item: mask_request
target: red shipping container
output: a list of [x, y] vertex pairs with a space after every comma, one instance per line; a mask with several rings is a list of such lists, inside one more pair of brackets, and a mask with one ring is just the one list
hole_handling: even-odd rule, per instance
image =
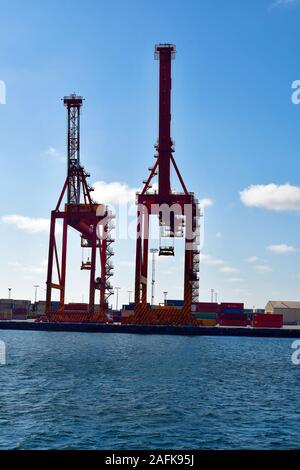
[[247, 320], [247, 314], [236, 314], [218, 313], [218, 319], [221, 320]]
[[244, 309], [244, 303], [221, 303], [220, 306], [220, 310], [225, 309]]
[[217, 313], [219, 309], [219, 307], [218, 303], [200, 302], [196, 302], [198, 303], [193, 304], [193, 308], [192, 311], [195, 312], [200, 312], [209, 313], [209, 312], [213, 313]]
[[255, 328], [268, 328], [266, 329], [273, 328], [282, 328], [283, 324], [279, 322], [277, 323], [271, 323], [267, 322], [263, 323], [264, 322], [258, 323], [256, 322], [252, 322], [252, 327]]
[[248, 324], [248, 320], [246, 319], [242, 320], [220, 320], [219, 323], [220, 326], [229, 326], [246, 327]]
[[254, 327], [275, 328], [282, 328], [283, 324], [283, 317], [282, 315], [274, 314], [257, 314], [253, 316], [252, 325]]
[[27, 309], [22, 307], [17, 307], [19, 308], [14, 308], [13, 311], [13, 315], [27, 315]]
[[253, 317], [253, 321], [265, 323], [267, 322], [270, 323], [275, 323], [282, 322], [283, 320], [283, 316], [279, 314], [255, 314]]
[[87, 311], [88, 307], [88, 305], [83, 303], [70, 303], [65, 305], [64, 308], [65, 311]]

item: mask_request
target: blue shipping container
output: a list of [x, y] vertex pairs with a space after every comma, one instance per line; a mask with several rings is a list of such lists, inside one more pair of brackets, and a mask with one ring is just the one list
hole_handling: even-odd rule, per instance
[[167, 306], [171, 306], [180, 307], [184, 305], [184, 301], [182, 300], [170, 300], [172, 299], [168, 300], [167, 299], [166, 304]]
[[220, 310], [220, 313], [229, 314], [242, 314], [244, 313], [244, 309], [226, 309], [224, 308]]

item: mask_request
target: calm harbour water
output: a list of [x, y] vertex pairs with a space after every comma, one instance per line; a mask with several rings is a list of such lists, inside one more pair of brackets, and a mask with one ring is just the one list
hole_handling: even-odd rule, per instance
[[7, 344], [7, 365], [0, 368], [0, 449], [162, 449], [166, 448], [195, 449], [294, 449], [300, 447], [300, 367], [291, 364], [292, 340], [280, 339], [154, 336], [104, 334], [28, 332], [0, 331], [0, 338]]

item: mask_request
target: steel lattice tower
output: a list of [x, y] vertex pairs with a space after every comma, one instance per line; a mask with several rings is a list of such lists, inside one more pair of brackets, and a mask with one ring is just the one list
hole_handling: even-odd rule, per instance
[[[105, 314], [108, 299], [113, 291], [109, 280], [112, 275], [113, 266], [111, 259], [113, 254], [112, 245], [113, 241], [111, 233], [113, 216], [106, 205], [95, 203], [91, 196], [93, 188], [88, 185], [87, 179], [89, 175], [80, 163], [80, 114], [83, 101], [83, 97], [73, 94], [62, 99], [67, 109], [68, 137], [67, 144], [68, 156], [67, 163], [68, 167], [66, 179], [56, 207], [51, 214], [51, 220], [48, 263], [46, 305], [46, 318], [51, 321], [84, 321], [107, 322], [108, 320]], [[90, 257], [87, 263], [82, 262], [81, 269], [90, 271], [89, 294], [89, 300], [87, 308], [82, 304], [77, 304], [76, 311], [72, 311], [72, 306], [65, 305], [65, 292], [67, 261], [67, 252], [68, 230], [70, 226], [81, 235], [81, 247], [90, 250]], [[58, 290], [60, 295], [60, 307], [58, 312], [53, 312], [51, 302], [53, 289]], [[61, 239], [61, 254], [59, 254], [57, 239], [59, 234], [56, 229], [58, 219], [63, 223]], [[99, 291], [99, 308], [95, 306], [95, 292]], [[57, 281], [53, 280], [53, 272], [55, 266]], [[62, 202], [66, 195], [66, 202], [62, 210]], [[97, 252], [99, 256], [97, 268]]]

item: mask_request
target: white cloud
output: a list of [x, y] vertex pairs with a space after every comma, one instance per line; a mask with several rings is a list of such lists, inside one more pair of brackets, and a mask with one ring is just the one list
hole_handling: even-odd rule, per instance
[[272, 272], [273, 270], [270, 266], [266, 265], [256, 265], [255, 268], [257, 271], [264, 272]]
[[137, 189], [131, 188], [125, 183], [115, 182], [107, 183], [103, 181], [98, 181], [93, 184], [94, 190], [93, 197], [96, 201], [100, 203], [111, 204], [122, 204], [133, 203], [135, 202]]
[[[14, 269], [12, 270], [25, 273], [28, 275], [33, 274], [45, 274], [47, 268], [47, 264], [48, 264], [47, 260], [42, 260], [40, 264], [38, 265], [25, 266], [18, 262], [11, 262], [7, 263]], [[33, 276], [28, 276], [28, 278], [32, 277]], [[26, 277], [25, 275], [24, 278]]]
[[14, 268], [22, 267], [21, 266], [21, 264], [17, 261], [11, 261], [13, 262], [8, 262], [8, 265]]
[[245, 260], [245, 261], [249, 263], [254, 263], [258, 261], [260, 259], [256, 256], [252, 256], [248, 258]]
[[29, 266], [27, 267], [23, 267], [21, 270], [28, 273], [37, 274], [44, 274], [46, 271], [46, 267], [44, 266]]
[[[125, 183], [120, 182], [116, 181], [108, 183], [104, 181], [96, 181], [93, 185], [94, 188], [93, 197], [97, 202], [115, 205], [122, 204], [130, 204], [135, 203], [136, 199], [136, 193], [142, 189], [140, 188], [131, 188]], [[211, 206], [214, 204], [213, 200], [209, 198], [204, 198], [199, 201], [200, 207], [205, 208]], [[153, 183], [151, 191], [150, 189], [149, 192], [157, 191], [157, 183]]]
[[223, 273], [234, 273], [238, 272], [238, 269], [233, 267], [225, 266], [221, 268], [220, 269], [219, 271]]
[[214, 258], [209, 255], [208, 255], [201, 253], [200, 256], [200, 262], [203, 263], [211, 265], [220, 265], [224, 264], [224, 261], [222, 259], [218, 259]]
[[240, 198], [243, 204], [249, 207], [256, 207], [276, 211], [291, 211], [300, 212], [300, 187], [290, 185], [289, 183], [282, 185], [271, 184], [263, 185], [252, 185], [240, 192]]
[[216, 238], [222, 238], [222, 236], [223, 236], [221, 232], [217, 232], [216, 234]]
[[50, 225], [50, 220], [45, 218], [33, 218], [15, 214], [11, 214], [13, 215], [9, 215], [1, 217], [2, 222], [6, 224], [10, 224], [16, 226], [18, 229], [34, 233], [41, 232], [45, 232], [49, 233]]
[[214, 203], [214, 201], [212, 199], [208, 198], [204, 198], [200, 200], [199, 203], [201, 207], [202, 208], [209, 207], [213, 205]]
[[300, 0], [275, 0], [271, 5], [272, 8], [281, 7], [291, 7], [295, 6], [300, 5]]
[[271, 245], [267, 247], [267, 250], [272, 252], [276, 254], [282, 254], [291, 253], [297, 251], [293, 246], [291, 246], [284, 244], [279, 244], [275, 245]]
[[46, 156], [47, 155], [51, 157], [55, 158], [63, 162], [67, 161], [65, 155], [60, 152], [53, 147], [49, 146], [46, 152]]

